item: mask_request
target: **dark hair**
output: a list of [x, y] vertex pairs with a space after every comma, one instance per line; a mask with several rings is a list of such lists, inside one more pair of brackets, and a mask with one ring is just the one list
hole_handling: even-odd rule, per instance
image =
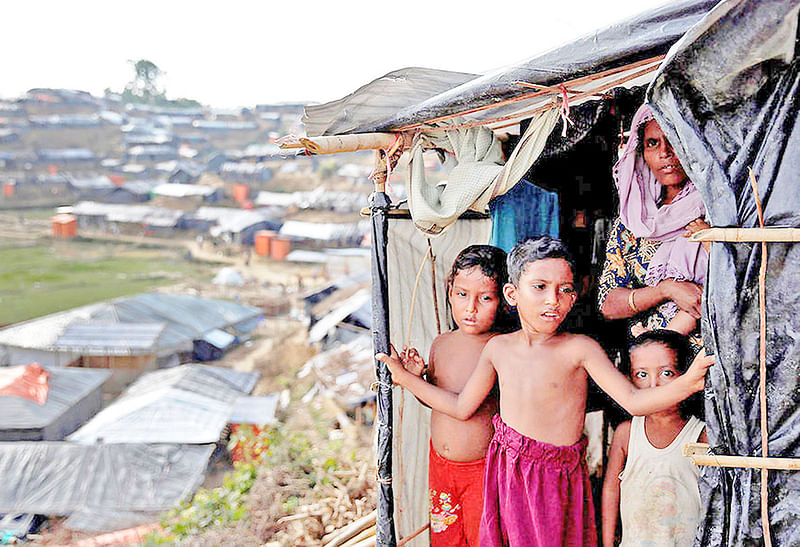
[[643, 156], [644, 152], [644, 146], [645, 134], [646, 126], [648, 122], [644, 122], [639, 124], [636, 128], [637, 134], [637, 146], [636, 151], [639, 156]]
[[447, 279], [448, 292], [458, 272], [478, 267], [485, 276], [495, 281], [497, 294], [499, 302], [493, 325], [491, 330], [497, 332], [508, 332], [519, 327], [516, 319], [511, 313], [502, 294], [503, 287], [508, 281], [506, 262], [506, 253], [502, 249], [489, 245], [470, 245], [462, 250], [454, 261]]
[[508, 257], [508, 270], [511, 283], [517, 286], [521, 275], [528, 264], [536, 261], [551, 258], [557, 258], [564, 259], [569, 265], [573, 273], [575, 272], [575, 264], [566, 246], [561, 240], [553, 238], [549, 236], [538, 236], [526, 240], [517, 244], [512, 250]]
[[[634, 349], [650, 344], [659, 344], [673, 351], [675, 358], [675, 368], [680, 374], [684, 374], [689, 367], [694, 356], [688, 337], [678, 332], [666, 329], [657, 329], [645, 332], [633, 339], [628, 345], [627, 352], [623, 353], [620, 370], [624, 374], [630, 376], [632, 368], [630, 356]], [[696, 393], [680, 403], [679, 408], [682, 417], [687, 418], [692, 415], [702, 418], [703, 414], [701, 393]]]

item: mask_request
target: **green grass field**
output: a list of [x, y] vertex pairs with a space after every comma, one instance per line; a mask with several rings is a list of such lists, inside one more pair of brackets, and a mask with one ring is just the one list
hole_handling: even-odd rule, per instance
[[141, 249], [89, 242], [76, 241], [24, 246], [14, 242], [0, 240], [0, 326], [87, 304], [122, 296], [145, 292], [156, 287], [190, 279], [209, 279], [209, 266], [185, 261], [179, 250]]

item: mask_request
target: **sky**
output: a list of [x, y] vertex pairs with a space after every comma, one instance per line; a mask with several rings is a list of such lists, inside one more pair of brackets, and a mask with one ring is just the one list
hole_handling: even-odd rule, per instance
[[101, 96], [106, 88], [120, 92], [133, 75], [132, 60], [148, 59], [165, 73], [160, 82], [169, 98], [187, 97], [213, 107], [228, 108], [280, 102], [313, 103], [337, 99], [392, 70], [413, 66], [477, 73], [484, 73], [531, 57], [633, 15], [664, 4], [670, 0], [531, 0], [505, 3], [432, 0], [404, 0], [385, 2], [370, 0], [224, 0], [139, 0], [132, 2], [81, 0], [41, 0], [30, 2], [17, 0], [3, 4], [4, 29], [0, 34], [0, 98], [15, 98], [34, 86], [79, 89]]

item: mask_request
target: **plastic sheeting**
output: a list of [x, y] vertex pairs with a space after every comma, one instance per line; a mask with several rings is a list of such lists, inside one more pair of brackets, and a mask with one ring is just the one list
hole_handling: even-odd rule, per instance
[[213, 446], [145, 445], [103, 445], [85, 446], [64, 442], [0, 443], [0, 513], [34, 513], [50, 515], [68, 515], [81, 512], [95, 515], [95, 527], [101, 527], [103, 515], [113, 518], [116, 513], [146, 512], [151, 513], [167, 510], [190, 495], [201, 483]]
[[52, 367], [47, 370], [49, 377], [49, 392], [43, 405], [24, 398], [12, 396], [0, 396], [0, 441], [34, 441], [38, 440], [53, 441], [61, 440], [94, 415], [102, 407], [103, 401], [102, 385], [111, 376], [111, 371], [93, 369]]
[[[716, 0], [684, 0], [670, 3], [615, 24], [522, 62], [467, 81], [461, 85], [446, 87], [435, 96], [412, 102], [401, 109], [389, 110], [391, 115], [382, 117], [380, 111], [360, 113], [360, 103], [341, 103], [347, 98], [324, 105], [306, 108], [305, 122], [309, 136], [320, 134], [331, 135], [349, 133], [383, 131], [429, 120], [439, 116], [455, 114], [530, 92], [515, 83], [519, 81], [548, 86], [666, 53], [670, 46], [716, 4]], [[524, 102], [490, 110], [485, 115], [477, 114], [475, 118], [512, 115], [521, 109], [529, 109], [534, 103]], [[363, 103], [380, 100], [380, 91], [370, 89], [380, 79], [359, 89], [356, 94], [369, 95], [359, 99]], [[353, 122], [347, 125], [325, 123], [337, 115]], [[632, 81], [625, 85], [642, 85], [641, 81]], [[321, 111], [327, 112], [325, 118], [319, 116]]]
[[[799, 3], [795, 0], [724, 1], [674, 48], [650, 90], [656, 116], [690, 177], [703, 196], [712, 226], [728, 227], [758, 227], [756, 208], [746, 169], [752, 167], [757, 178], [766, 226], [800, 226], [800, 195], [797, 176], [800, 171], [800, 122], [797, 117], [800, 100], [800, 79], [796, 47]], [[716, 351], [716, 364], [708, 371], [705, 410], [710, 444], [714, 453], [760, 456], [758, 271], [762, 258], [761, 244], [713, 243], [704, 297], [703, 339]], [[800, 246], [793, 244], [768, 244], [766, 286], [767, 413], [770, 457], [800, 457], [800, 303]], [[694, 545], [706, 547], [763, 544], [759, 470], [705, 467], [699, 484], [706, 509]], [[800, 472], [770, 471], [768, 489], [769, 518], [773, 545], [800, 545]]]
[[117, 399], [69, 437], [70, 441], [82, 443], [174, 443], [197, 444], [217, 442], [231, 415], [237, 400], [252, 390], [259, 375], [257, 372], [242, 372], [224, 368], [193, 364], [148, 373], [135, 382]]

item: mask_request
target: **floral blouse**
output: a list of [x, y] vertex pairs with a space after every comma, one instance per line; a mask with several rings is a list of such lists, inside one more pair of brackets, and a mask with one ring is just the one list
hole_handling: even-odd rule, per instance
[[[601, 308], [611, 290], [620, 287], [632, 289], [646, 287], [644, 281], [651, 260], [660, 246], [661, 241], [645, 238], [637, 238], [623, 225], [618, 217], [613, 223], [607, 240], [606, 257], [598, 288], [598, 309]], [[675, 307], [664, 301], [658, 306], [642, 311], [628, 320], [628, 332], [631, 336], [631, 328], [640, 321], [647, 330], [665, 328], [675, 313]], [[698, 323], [698, 327], [689, 337], [689, 341], [695, 353], [703, 346]]]
[[[607, 241], [606, 256], [604, 265], [598, 288], [598, 308], [601, 308], [611, 290], [620, 287], [632, 289], [646, 287], [644, 280], [651, 260], [660, 246], [661, 241], [645, 238], [636, 238], [617, 218], [612, 225]], [[669, 307], [662, 304], [644, 311], [629, 319], [628, 330], [636, 323], [641, 322], [645, 328], [651, 329], [665, 328], [674, 314], [669, 314]]]

